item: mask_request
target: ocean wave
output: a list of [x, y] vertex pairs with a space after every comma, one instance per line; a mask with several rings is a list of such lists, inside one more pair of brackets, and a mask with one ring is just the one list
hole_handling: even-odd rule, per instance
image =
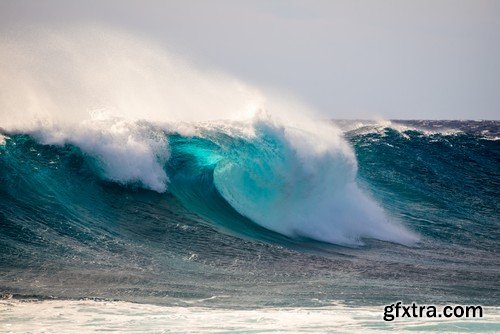
[[[184, 153], [179, 160], [195, 159], [194, 164], [204, 171], [210, 165], [214, 185], [218, 192], [237, 212], [263, 227], [290, 237], [302, 237], [346, 245], [362, 245], [362, 238], [373, 238], [406, 244], [413, 244], [418, 238], [385, 214], [381, 208], [355, 184], [356, 162], [353, 152], [338, 129], [330, 124], [314, 121], [314, 112], [300, 103], [287, 101], [281, 96], [265, 94], [228, 76], [218, 72], [202, 70], [172, 54], [138, 39], [115, 31], [78, 28], [66, 32], [43, 30], [36, 33], [37, 43], [33, 42], [33, 32], [23, 32], [14, 40], [5, 40], [0, 57], [11, 69], [0, 79], [16, 84], [8, 85], [10, 98], [0, 100], [1, 126], [9, 133], [28, 134], [44, 145], [72, 145], [79, 149], [97, 174], [104, 179], [126, 185], [134, 184], [160, 193], [169, 190], [172, 174], [183, 174], [182, 168], [170, 158], [173, 148], [168, 136], [175, 133], [194, 140], [184, 142]], [[189, 178], [196, 178], [201, 172], [191, 168]], [[204, 140], [210, 143], [201, 149], [194, 144]], [[193, 188], [205, 185], [194, 182]]]
[[[227, 122], [220, 129], [214, 122], [210, 126], [196, 125], [197, 136], [185, 137], [174, 131], [156, 128], [144, 123], [126, 123], [122, 121], [85, 123], [84, 127], [68, 131], [65, 135], [53, 129], [36, 132], [30, 135], [43, 145], [61, 146], [68, 145], [76, 147], [100, 178], [126, 185], [137, 185], [158, 192], [168, 191], [188, 201], [212, 203], [211, 197], [220, 196], [235, 210], [255, 223], [272, 231], [294, 238], [307, 238], [343, 245], [363, 245], [362, 238], [372, 238], [405, 244], [413, 244], [418, 238], [395, 221], [391, 220], [377, 204], [358, 188], [355, 181], [357, 165], [352, 151], [342, 138], [324, 134], [330, 130], [327, 124], [325, 129], [318, 125], [315, 132], [284, 126], [266, 119], [255, 120], [245, 125], [251, 129], [241, 133], [242, 123], [238, 121], [234, 131], [229, 131]], [[225, 214], [216, 211], [226, 209], [218, 204], [208, 208], [212, 217], [221, 217]], [[19, 138], [15, 136], [8, 140], [7, 151], [13, 148]], [[40, 168], [48, 162], [31, 162]], [[200, 196], [195, 193], [207, 188]], [[216, 188], [217, 194], [210, 192], [211, 188]], [[221, 223], [213, 218], [215, 224]]]
[[205, 306], [320, 305], [332, 299], [385, 302], [401, 299], [442, 302], [443, 290], [448, 301], [496, 304], [497, 296], [490, 288], [498, 281], [499, 141], [483, 139], [498, 137], [499, 122], [422, 121], [360, 122], [320, 121], [317, 112], [285, 95], [265, 93], [225, 74], [192, 63], [145, 40], [102, 27], [81, 27], [62, 30], [36, 29], [3, 33], [0, 39], [1, 84], [0, 119], [0, 290], [10, 294], [50, 296], [65, 298], [98, 297], [173, 305], [196, 301]]

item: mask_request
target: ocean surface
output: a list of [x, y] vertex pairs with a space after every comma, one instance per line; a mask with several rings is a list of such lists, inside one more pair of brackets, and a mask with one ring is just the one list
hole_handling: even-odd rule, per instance
[[[475, 319], [464, 329], [498, 331], [500, 210], [500, 121], [323, 121], [337, 135], [329, 137], [260, 119], [249, 122], [200, 122], [183, 131], [145, 122], [128, 123], [103, 121], [61, 135], [56, 130], [2, 131], [0, 138], [0, 261], [1, 323], [22, 327], [30, 316], [56, 320], [58, 309], [75, 310], [75, 316], [95, 312], [86, 322], [102, 321], [98, 311], [111, 307], [107, 314], [125, 317], [130, 326], [146, 325], [181, 329], [182, 321], [193, 320], [192, 330], [217, 330], [217, 325], [208, 321], [213, 316], [227, 319], [224, 329], [297, 330], [314, 316], [309, 330], [326, 331], [343, 322], [356, 333], [356, 326], [383, 330], [395, 325], [381, 321], [383, 305], [398, 301], [426, 304], [478, 304], [490, 307], [497, 320]], [[457, 323], [444, 322], [428, 325], [414, 318], [408, 330], [452, 330]], [[134, 314], [141, 314], [145, 317], [133, 320]], [[242, 322], [231, 322], [235, 314]], [[23, 316], [23, 308], [33, 308]], [[38, 309], [53, 310], [39, 314]]]

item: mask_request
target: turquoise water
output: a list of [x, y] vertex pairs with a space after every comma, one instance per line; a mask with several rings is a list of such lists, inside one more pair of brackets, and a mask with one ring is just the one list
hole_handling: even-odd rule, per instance
[[[18, 297], [56, 298], [60, 299], [101, 298], [173, 306], [217, 306], [234, 309], [264, 307], [320, 307], [339, 300], [348, 305], [380, 305], [398, 300], [441, 304], [451, 302], [470, 304], [498, 305], [499, 251], [500, 145], [498, 139], [499, 122], [393, 122], [389, 124], [350, 121], [338, 123], [351, 150], [323, 148], [301, 151], [299, 143], [311, 137], [284, 131], [263, 122], [254, 125], [251, 137], [222, 127], [205, 127], [191, 136], [147, 125], [140, 128], [157, 145], [154, 166], [161, 165], [161, 171], [151, 168], [149, 164], [131, 165], [115, 153], [118, 149], [98, 137], [56, 145], [46, 142], [36, 133], [4, 133], [0, 154], [0, 292]], [[299, 138], [298, 144], [290, 145], [293, 138]]]

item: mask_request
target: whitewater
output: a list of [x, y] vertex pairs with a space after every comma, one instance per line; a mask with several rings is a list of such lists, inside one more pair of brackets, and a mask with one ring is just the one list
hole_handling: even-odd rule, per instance
[[[64, 33], [38, 32], [36, 41], [19, 39], [6, 45], [2, 60], [10, 71], [2, 77], [2, 87], [9, 87], [1, 104], [3, 127], [8, 133], [23, 133], [31, 135], [44, 145], [74, 145], [94, 160], [97, 172], [102, 178], [125, 185], [134, 184], [161, 193], [167, 190], [170, 179], [165, 169], [174, 145], [169, 138], [177, 134], [192, 139], [186, 152], [205, 168], [213, 161], [214, 184], [221, 196], [239, 213], [267, 229], [292, 237], [300, 236], [337, 244], [362, 244], [361, 238], [371, 238], [408, 244], [418, 241], [417, 236], [386, 216], [380, 207], [358, 188], [354, 181], [357, 167], [353, 152], [332, 124], [314, 121], [314, 113], [304, 106], [285, 104], [281, 98], [267, 97], [257, 90], [224, 75], [200, 70], [178, 58], [143, 42], [117, 33], [101, 33], [80, 29]], [[199, 144], [203, 140], [211, 143]]]
[[[226, 320], [226, 330], [242, 330], [254, 324], [257, 330], [327, 331], [342, 322], [350, 332], [397, 329], [381, 320], [382, 305], [399, 300], [429, 304], [476, 303], [490, 307], [487, 318], [440, 323], [408, 322], [399, 330], [448, 330], [456, 326], [478, 331], [498, 330], [498, 248], [500, 181], [497, 164], [500, 158], [499, 121], [333, 121], [285, 93], [244, 83], [228, 74], [165, 49], [144, 38], [110, 28], [81, 26], [62, 29], [26, 29], [5, 33], [0, 42], [0, 236], [0, 287], [3, 330], [24, 331], [25, 314], [38, 314], [40, 309], [51, 309], [46, 318], [31, 319], [43, 323], [54, 332], [69, 330], [54, 318], [81, 322], [92, 332], [102, 326], [102, 318], [131, 325], [130, 331], [178, 329], [191, 320], [191, 332], [217, 329], [209, 319], [215, 315]], [[136, 326], [135, 314], [157, 320]]]

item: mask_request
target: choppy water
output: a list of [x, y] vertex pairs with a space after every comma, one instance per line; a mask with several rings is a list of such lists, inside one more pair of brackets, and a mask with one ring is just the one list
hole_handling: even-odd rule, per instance
[[[223, 318], [229, 330], [251, 329], [254, 322], [256, 330], [333, 329], [340, 322], [353, 332], [397, 328], [381, 321], [382, 305], [400, 300], [425, 304], [480, 304], [490, 306], [490, 315], [498, 312], [500, 262], [498, 256], [500, 170], [499, 121], [319, 121], [321, 114], [286, 96], [265, 93], [215, 69], [200, 68], [143, 38], [109, 28], [83, 24], [77, 27], [34, 27], [4, 32], [0, 38], [1, 85], [0, 110], [0, 291], [5, 297], [0, 306], [0, 322], [6, 331], [20, 331], [41, 322], [51, 332], [71, 331], [75, 322], [88, 332], [108, 322], [107, 330], [177, 329], [186, 318], [176, 318], [176, 314], [188, 314], [183, 331], [210, 330], [214, 314]], [[492, 330], [499, 322], [490, 318], [475, 322], [411, 323], [421, 330]], [[229, 320], [233, 314], [242, 317], [238, 323]], [[154, 322], [159, 312], [168, 315]]]
[[[499, 159], [498, 122], [418, 122], [381, 123], [339, 122], [349, 143], [354, 149], [358, 167], [353, 188], [350, 181], [351, 162], [336, 151], [302, 158], [290, 145], [280, 129], [263, 123], [252, 124], [254, 134], [249, 137], [233, 129], [205, 126], [194, 137], [141, 126], [155, 142], [169, 147], [169, 156], [164, 158], [162, 167], [168, 177], [166, 192], [153, 191], [141, 174], [150, 170], [138, 168], [136, 180], [115, 177], [108, 168], [121, 168], [128, 173], [131, 167], [106, 161], [109, 157], [75, 141], [60, 145], [42, 144], [37, 135], [5, 134], [0, 151], [0, 290], [13, 295], [68, 299], [93, 297], [169, 305], [219, 306], [233, 308], [270, 307], [314, 307], [340, 301], [354, 305], [378, 305], [397, 300], [431, 303], [459, 302], [498, 305]], [[377, 219], [363, 221], [372, 211]]]

